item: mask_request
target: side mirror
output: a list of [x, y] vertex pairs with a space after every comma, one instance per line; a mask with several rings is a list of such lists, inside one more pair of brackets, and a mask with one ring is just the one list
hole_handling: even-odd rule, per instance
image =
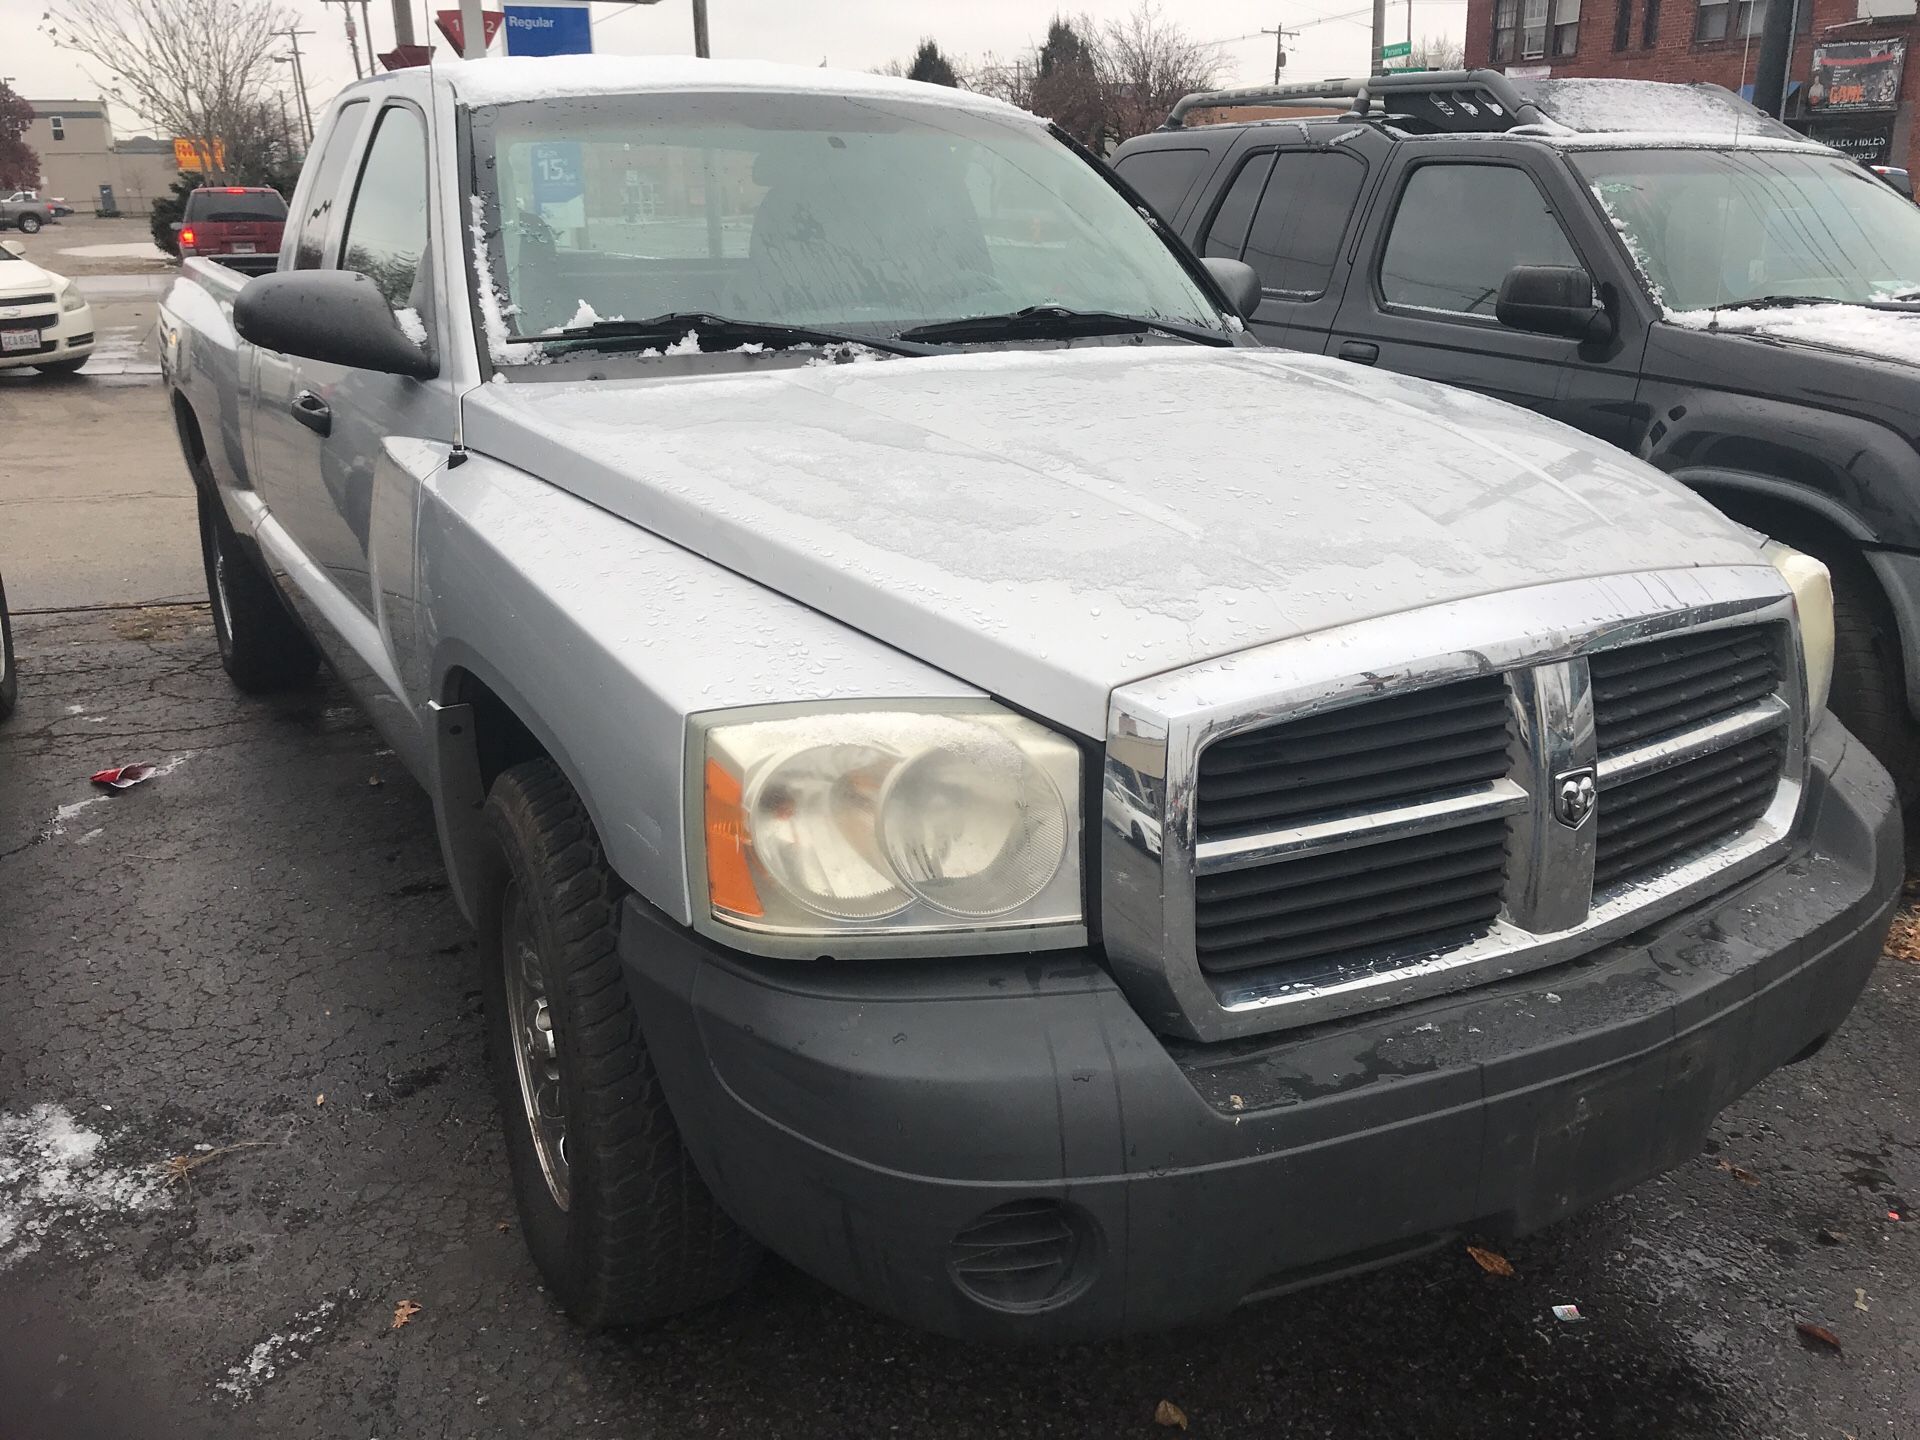
[[1262, 291], [1258, 274], [1252, 267], [1239, 260], [1216, 256], [1204, 258], [1203, 264], [1242, 318], [1250, 318], [1260, 303]]
[[235, 329], [243, 340], [272, 351], [361, 369], [425, 379], [437, 375], [437, 360], [405, 335], [379, 287], [368, 276], [352, 271], [298, 270], [263, 274], [246, 283], [232, 306]]
[[1561, 336], [1583, 342], [1602, 342], [1612, 339], [1615, 332], [1613, 319], [1599, 300], [1592, 277], [1580, 266], [1518, 265], [1503, 278], [1494, 309], [1499, 322], [1514, 330]]

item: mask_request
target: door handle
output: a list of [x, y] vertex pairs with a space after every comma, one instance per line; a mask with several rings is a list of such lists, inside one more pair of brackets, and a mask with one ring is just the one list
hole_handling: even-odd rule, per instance
[[1338, 347], [1337, 354], [1339, 358], [1361, 364], [1372, 365], [1377, 359], [1380, 350], [1377, 344], [1358, 341], [1343, 341]]
[[332, 417], [330, 406], [311, 390], [302, 390], [290, 404], [290, 412], [297, 421], [320, 436], [325, 437], [330, 434]]

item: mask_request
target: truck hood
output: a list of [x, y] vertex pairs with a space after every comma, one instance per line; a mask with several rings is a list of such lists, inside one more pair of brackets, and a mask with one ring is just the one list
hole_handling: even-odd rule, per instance
[[558, 486], [975, 685], [1086, 735], [1102, 735], [1114, 686], [1238, 649], [1410, 608], [1559, 580], [1639, 570], [1755, 561], [1757, 540], [1643, 463], [1528, 411], [1432, 383], [1282, 351], [1144, 347], [1003, 352], [796, 368], [788, 359], [725, 376], [481, 385], [464, 400], [464, 443]]
[[1696, 330], [1748, 336], [1883, 362], [1890, 360], [1920, 367], [1920, 311], [1905, 313], [1836, 303], [1751, 311], [1687, 312], [1667, 317], [1674, 323]]

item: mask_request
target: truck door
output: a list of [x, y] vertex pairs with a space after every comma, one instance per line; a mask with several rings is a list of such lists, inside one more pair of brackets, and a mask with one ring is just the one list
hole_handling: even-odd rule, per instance
[[1621, 332], [1605, 344], [1516, 331], [1502, 325], [1493, 312], [1502, 280], [1516, 264], [1580, 266], [1603, 288], [1611, 284], [1611, 258], [1583, 234], [1584, 245], [1569, 232], [1566, 195], [1555, 196], [1529, 154], [1490, 157], [1484, 143], [1472, 147], [1402, 146], [1381, 223], [1366, 243], [1339, 312], [1330, 354], [1477, 390], [1579, 425], [1617, 443], [1627, 434], [1646, 335], [1644, 321], [1630, 304], [1615, 304]]
[[1212, 209], [1195, 229], [1200, 254], [1243, 259], [1261, 277], [1262, 299], [1250, 321], [1255, 333], [1264, 343], [1323, 353], [1339, 307], [1345, 266], [1342, 259], [1370, 174], [1369, 156], [1384, 156], [1389, 143], [1370, 128], [1356, 125], [1339, 144], [1308, 144], [1309, 134], [1333, 135], [1332, 127], [1278, 126], [1247, 131], [1250, 142], [1233, 157], [1231, 172]]

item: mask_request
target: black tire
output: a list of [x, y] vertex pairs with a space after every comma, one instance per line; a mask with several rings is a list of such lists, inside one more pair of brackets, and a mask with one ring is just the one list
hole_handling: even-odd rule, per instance
[[42, 374], [57, 375], [69, 375], [79, 372], [88, 362], [90, 355], [78, 358], [43, 364], [36, 367]]
[[1860, 562], [1832, 555], [1819, 556], [1831, 571], [1835, 601], [1835, 664], [1830, 709], [1888, 769], [1896, 783], [1902, 804], [1910, 807], [1920, 796], [1920, 734], [1907, 704], [1904, 658], [1896, 625], [1868, 571]]
[[[543, 758], [509, 768], [493, 785], [484, 809], [500, 868], [481, 898], [479, 958], [491, 1069], [526, 1243], [550, 1288], [573, 1319], [592, 1328], [650, 1321], [720, 1299], [746, 1283], [761, 1251], [717, 1206], [684, 1148], [637, 1023], [616, 950], [623, 889], [608, 867], [588, 813], [557, 766]], [[558, 1182], [549, 1181], [531, 1110], [559, 1119], [564, 1133], [547, 1150], [564, 1158]], [[536, 969], [542, 993], [534, 1008], [510, 1000], [509, 964]], [[528, 1066], [538, 1098], [526, 1100], [521, 1067]], [[517, 1042], [521, 1033], [536, 1043], [525, 1050]]]
[[42, 228], [42, 222], [37, 216], [30, 214], [23, 214], [18, 221], [18, 228], [25, 234], [35, 234]]
[[267, 693], [310, 682], [320, 660], [317, 648], [289, 613], [259, 561], [241, 546], [219, 503], [203, 488], [198, 491], [198, 514], [203, 562], [222, 665], [237, 688], [250, 693]]
[[10, 620], [3, 583], [0, 583], [0, 721], [6, 720], [12, 713], [17, 703], [18, 685]]

